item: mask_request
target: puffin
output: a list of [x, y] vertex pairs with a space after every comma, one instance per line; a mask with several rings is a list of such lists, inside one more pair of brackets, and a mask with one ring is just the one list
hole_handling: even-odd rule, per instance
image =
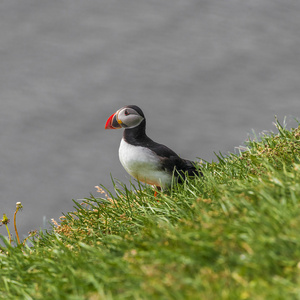
[[196, 166], [195, 162], [181, 158], [172, 150], [166, 146], [156, 142], [149, 138], [146, 133], [146, 119], [142, 110], [137, 105], [128, 105], [121, 108], [109, 117], [105, 125], [105, 129], [117, 129], [124, 128], [123, 136], [119, 148], [119, 159], [126, 172], [139, 181], [156, 187], [158, 190], [171, 188], [173, 177], [181, 184], [186, 176], [203, 176], [202, 172]]

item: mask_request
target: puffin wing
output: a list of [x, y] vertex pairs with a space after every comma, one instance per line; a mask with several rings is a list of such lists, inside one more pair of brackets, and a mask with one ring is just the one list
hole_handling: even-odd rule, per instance
[[195, 166], [196, 163], [189, 160], [183, 159], [178, 156], [172, 156], [168, 158], [162, 158], [162, 167], [167, 171], [173, 173], [175, 169], [174, 177], [178, 177], [178, 182], [180, 183], [184, 180], [186, 176], [203, 176], [202, 172]]
[[196, 163], [189, 160], [183, 159], [178, 156], [175, 152], [166, 146], [161, 144], [153, 143], [155, 144], [152, 144], [151, 150], [157, 154], [160, 159], [161, 163], [161, 168], [166, 171], [170, 173], [173, 173], [175, 168], [176, 172], [175, 171], [175, 175], [177, 178], [179, 174], [180, 175], [179, 182], [181, 182], [185, 178], [186, 174], [189, 176], [193, 176], [197, 175], [199, 176], [203, 176], [202, 172], [195, 166]]

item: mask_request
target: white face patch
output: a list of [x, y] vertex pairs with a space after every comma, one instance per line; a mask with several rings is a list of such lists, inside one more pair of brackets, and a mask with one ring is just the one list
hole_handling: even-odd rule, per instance
[[122, 139], [119, 150], [119, 157], [120, 161], [124, 168], [129, 174], [135, 178], [140, 181], [148, 184], [153, 185], [164, 187], [171, 185], [172, 177], [171, 175], [164, 171], [159, 169], [160, 159], [149, 149], [144, 147], [131, 145]]
[[122, 122], [120, 122], [121, 126], [127, 128], [132, 128], [138, 126], [144, 119], [141, 115], [137, 113], [134, 109], [130, 108], [121, 108], [117, 113], [117, 119]]

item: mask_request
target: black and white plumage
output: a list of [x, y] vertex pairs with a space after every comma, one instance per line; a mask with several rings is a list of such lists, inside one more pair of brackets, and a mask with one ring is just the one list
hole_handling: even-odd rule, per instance
[[183, 178], [186, 174], [189, 176], [202, 175], [201, 171], [195, 167], [195, 163], [181, 158], [173, 151], [164, 145], [155, 142], [146, 135], [146, 119], [141, 109], [134, 105], [129, 105], [120, 109], [109, 118], [106, 123], [105, 129], [125, 128], [119, 149], [119, 158], [122, 165], [128, 173], [139, 181], [159, 187], [166, 188], [170, 186], [172, 182], [172, 176], [177, 177], [179, 182], [181, 181], [181, 175]]

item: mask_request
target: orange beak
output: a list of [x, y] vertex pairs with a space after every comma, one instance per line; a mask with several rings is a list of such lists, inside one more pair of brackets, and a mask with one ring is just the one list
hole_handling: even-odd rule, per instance
[[122, 127], [118, 122], [117, 117], [117, 113], [115, 113], [111, 115], [108, 119], [105, 126], [105, 129], [115, 129], [122, 128]]

